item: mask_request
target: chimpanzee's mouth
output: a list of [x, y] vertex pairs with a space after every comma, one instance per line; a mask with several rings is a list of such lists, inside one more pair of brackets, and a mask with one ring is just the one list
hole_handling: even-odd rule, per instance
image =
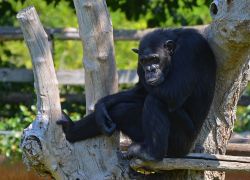
[[158, 73], [153, 72], [149, 72], [145, 73], [145, 75], [146, 83], [153, 86], [156, 86], [160, 84], [164, 81], [164, 77], [162, 73], [161, 72], [161, 71], [156, 72]]

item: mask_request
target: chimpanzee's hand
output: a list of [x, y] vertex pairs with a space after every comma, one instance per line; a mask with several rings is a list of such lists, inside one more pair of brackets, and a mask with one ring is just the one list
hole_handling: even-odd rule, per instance
[[96, 122], [103, 134], [108, 135], [106, 136], [111, 136], [115, 130], [116, 129], [116, 125], [112, 120], [107, 111], [105, 104], [101, 102], [98, 102], [95, 106], [95, 118]]
[[62, 119], [55, 122], [57, 123], [55, 124], [62, 125], [63, 132], [65, 133], [67, 139], [67, 135], [70, 129], [73, 127], [74, 123], [68, 116], [67, 114], [62, 111]]

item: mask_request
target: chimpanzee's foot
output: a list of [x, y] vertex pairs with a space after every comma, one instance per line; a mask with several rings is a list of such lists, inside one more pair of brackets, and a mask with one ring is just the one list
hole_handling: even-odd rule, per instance
[[67, 140], [71, 142], [70, 138], [71, 139], [68, 135], [70, 130], [74, 125], [74, 123], [62, 110], [62, 119], [57, 121], [56, 120], [56, 124], [61, 125], [64, 133]]
[[147, 161], [156, 161], [161, 160], [156, 158], [155, 158], [148, 153], [146, 152], [146, 148], [143, 147], [143, 145], [136, 143], [134, 143], [129, 147], [127, 152], [122, 154], [122, 158], [124, 159], [128, 159], [128, 160], [133, 158], [137, 158]]
[[205, 150], [204, 146], [197, 144], [196, 143], [195, 148], [193, 151], [195, 153], [204, 153], [205, 151]]

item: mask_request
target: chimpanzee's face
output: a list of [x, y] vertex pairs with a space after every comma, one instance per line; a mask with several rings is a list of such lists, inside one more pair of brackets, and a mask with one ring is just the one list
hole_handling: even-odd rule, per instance
[[145, 77], [145, 82], [149, 85], [156, 86], [162, 83], [165, 79], [165, 75], [167, 74], [169, 66], [170, 66], [171, 56], [173, 55], [175, 47], [175, 43], [171, 40], [168, 40], [158, 48], [153, 48], [149, 47], [142, 49], [136, 50], [138, 49], [132, 49], [133, 51], [139, 55], [139, 63], [142, 67], [144, 71]]

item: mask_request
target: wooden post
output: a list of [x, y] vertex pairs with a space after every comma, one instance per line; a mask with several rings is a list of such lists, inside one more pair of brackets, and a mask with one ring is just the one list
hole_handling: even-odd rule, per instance
[[98, 0], [94, 1], [90, 0], [74, 0], [74, 3], [78, 19], [79, 28], [79, 32], [82, 43], [84, 47], [84, 56], [83, 61], [85, 69], [86, 97], [87, 113], [93, 111], [94, 105], [98, 99], [104, 96], [112, 93], [117, 92], [118, 83], [114, 55], [113, 34], [113, 30], [112, 25], [107, 8], [105, 0]]
[[29, 127], [24, 130], [21, 146], [23, 150], [23, 160], [28, 166], [32, 166], [42, 172], [46, 171], [50, 171], [55, 178], [61, 177], [63, 173], [60, 168], [57, 168], [57, 158], [53, 156], [51, 152], [55, 151], [59, 148], [54, 145], [61, 143], [61, 136], [62, 130], [54, 123], [61, 118], [61, 108], [59, 95], [58, 84], [55, 72], [47, 35], [44, 30], [34, 7], [29, 7], [23, 10], [18, 13], [17, 18], [19, 20], [26, 44], [28, 48], [32, 59], [35, 83], [34, 84], [37, 96], [37, 108], [38, 110], [36, 119]]

